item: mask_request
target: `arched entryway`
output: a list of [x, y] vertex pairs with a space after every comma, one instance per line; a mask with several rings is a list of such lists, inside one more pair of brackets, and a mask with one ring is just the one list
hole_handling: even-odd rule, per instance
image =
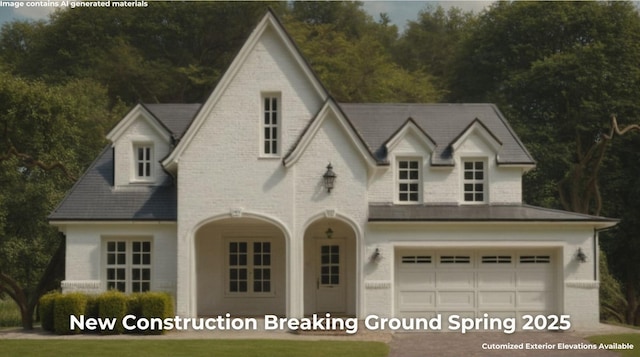
[[214, 316], [229, 313], [235, 316], [257, 316], [268, 314], [286, 315], [286, 240], [283, 231], [276, 225], [261, 219], [245, 217], [215, 220], [200, 227], [195, 234], [195, 276], [197, 296], [197, 316]]
[[335, 218], [320, 218], [311, 223], [305, 231], [304, 238], [304, 314], [308, 315], [316, 313], [323, 314], [328, 312], [334, 315], [356, 315], [356, 288], [357, 284], [356, 263], [357, 239], [353, 228], [345, 221]]

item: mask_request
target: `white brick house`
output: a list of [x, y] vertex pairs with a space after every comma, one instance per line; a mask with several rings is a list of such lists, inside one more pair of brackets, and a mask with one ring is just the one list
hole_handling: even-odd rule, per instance
[[[616, 225], [615, 220], [529, 206], [522, 203], [521, 176], [536, 164], [495, 105], [484, 104], [338, 104], [318, 80], [276, 17], [270, 12], [263, 17], [205, 104], [140, 104], [134, 107], [107, 136], [111, 142], [51, 215], [50, 222], [64, 232], [67, 238], [65, 291], [98, 292], [113, 288], [125, 291], [164, 290], [175, 295], [178, 315], [187, 316], [280, 314], [296, 318], [316, 312], [356, 316], [431, 316], [437, 314], [516, 316], [524, 314], [570, 314], [573, 327], [598, 323], [598, 230]], [[330, 191], [322, 178], [330, 162], [337, 177]]]

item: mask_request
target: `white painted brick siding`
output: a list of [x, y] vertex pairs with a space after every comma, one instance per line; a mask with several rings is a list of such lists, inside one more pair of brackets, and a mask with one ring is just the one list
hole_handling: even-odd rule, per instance
[[136, 172], [135, 166], [137, 153], [133, 152], [135, 143], [153, 143], [153, 174], [155, 178], [154, 184], [162, 184], [168, 176], [159, 161], [169, 154], [170, 146], [148, 122], [142, 118], [138, 118], [130, 125], [128, 129], [123, 135], [119, 137], [117, 142], [113, 143], [115, 164], [114, 169], [114, 185], [117, 187], [130, 185], [135, 178]]

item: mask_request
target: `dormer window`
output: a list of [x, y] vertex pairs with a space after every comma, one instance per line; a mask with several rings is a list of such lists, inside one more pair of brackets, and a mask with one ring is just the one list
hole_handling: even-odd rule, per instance
[[280, 98], [277, 94], [272, 93], [270, 94], [264, 94], [262, 97], [263, 108], [262, 106], [262, 145], [261, 152], [263, 156], [272, 157], [277, 157], [280, 155], [279, 144], [279, 136], [280, 132], [279, 128], [281, 119]]
[[138, 144], [134, 146], [135, 164], [134, 163], [135, 171], [135, 179], [138, 181], [149, 181], [153, 180], [153, 144]]
[[463, 194], [465, 203], [483, 203], [487, 201], [486, 187], [487, 189], [486, 180], [486, 165], [484, 161], [480, 160], [465, 160], [463, 163]]
[[397, 199], [399, 203], [416, 203], [420, 202], [420, 189], [421, 183], [420, 166], [420, 159], [414, 159], [402, 158], [397, 160]]

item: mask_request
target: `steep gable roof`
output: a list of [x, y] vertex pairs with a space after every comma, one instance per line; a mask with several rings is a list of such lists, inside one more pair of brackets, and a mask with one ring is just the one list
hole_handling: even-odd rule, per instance
[[324, 121], [330, 113], [334, 114], [340, 124], [362, 155], [364, 159], [369, 166], [375, 166], [376, 162], [373, 153], [369, 151], [367, 145], [337, 104], [330, 96], [319, 111], [309, 123], [290, 150], [283, 159], [283, 164], [288, 167], [292, 165], [298, 160], [309, 144]]
[[80, 179], [76, 183], [63, 200], [47, 218], [51, 221], [112, 221], [116, 220], [163, 221], [175, 221], [177, 217], [177, 194], [175, 185], [148, 186], [144, 185], [114, 189], [113, 184], [113, 151], [108, 145]]
[[502, 145], [498, 157], [498, 163], [508, 165], [535, 165], [534, 160], [497, 108], [492, 104], [351, 104], [341, 103], [340, 106], [369, 146], [370, 150], [375, 153], [377, 160], [382, 163], [387, 162], [387, 152], [385, 146], [391, 135], [399, 129], [406, 121], [410, 117], [436, 144], [435, 152], [432, 158], [432, 165], [453, 165], [453, 152], [451, 144], [477, 120], [481, 121], [483, 125]]
[[198, 111], [202, 105], [201, 103], [189, 104], [181, 104], [177, 103], [173, 104], [141, 104], [145, 108], [170, 131], [173, 137], [177, 139], [181, 138], [184, 134]]
[[163, 165], [169, 170], [173, 170], [179, 157], [189, 144], [196, 134], [206, 119], [209, 113], [219, 100], [253, 50], [260, 39], [267, 29], [273, 29], [287, 49], [290, 55], [294, 58], [298, 65], [322, 100], [325, 101], [329, 96], [328, 92], [316, 75], [289, 34], [273, 11], [270, 9], [258, 24], [242, 47], [221, 79], [211, 94], [202, 106], [184, 135], [183, 138], [169, 156], [163, 161]]

